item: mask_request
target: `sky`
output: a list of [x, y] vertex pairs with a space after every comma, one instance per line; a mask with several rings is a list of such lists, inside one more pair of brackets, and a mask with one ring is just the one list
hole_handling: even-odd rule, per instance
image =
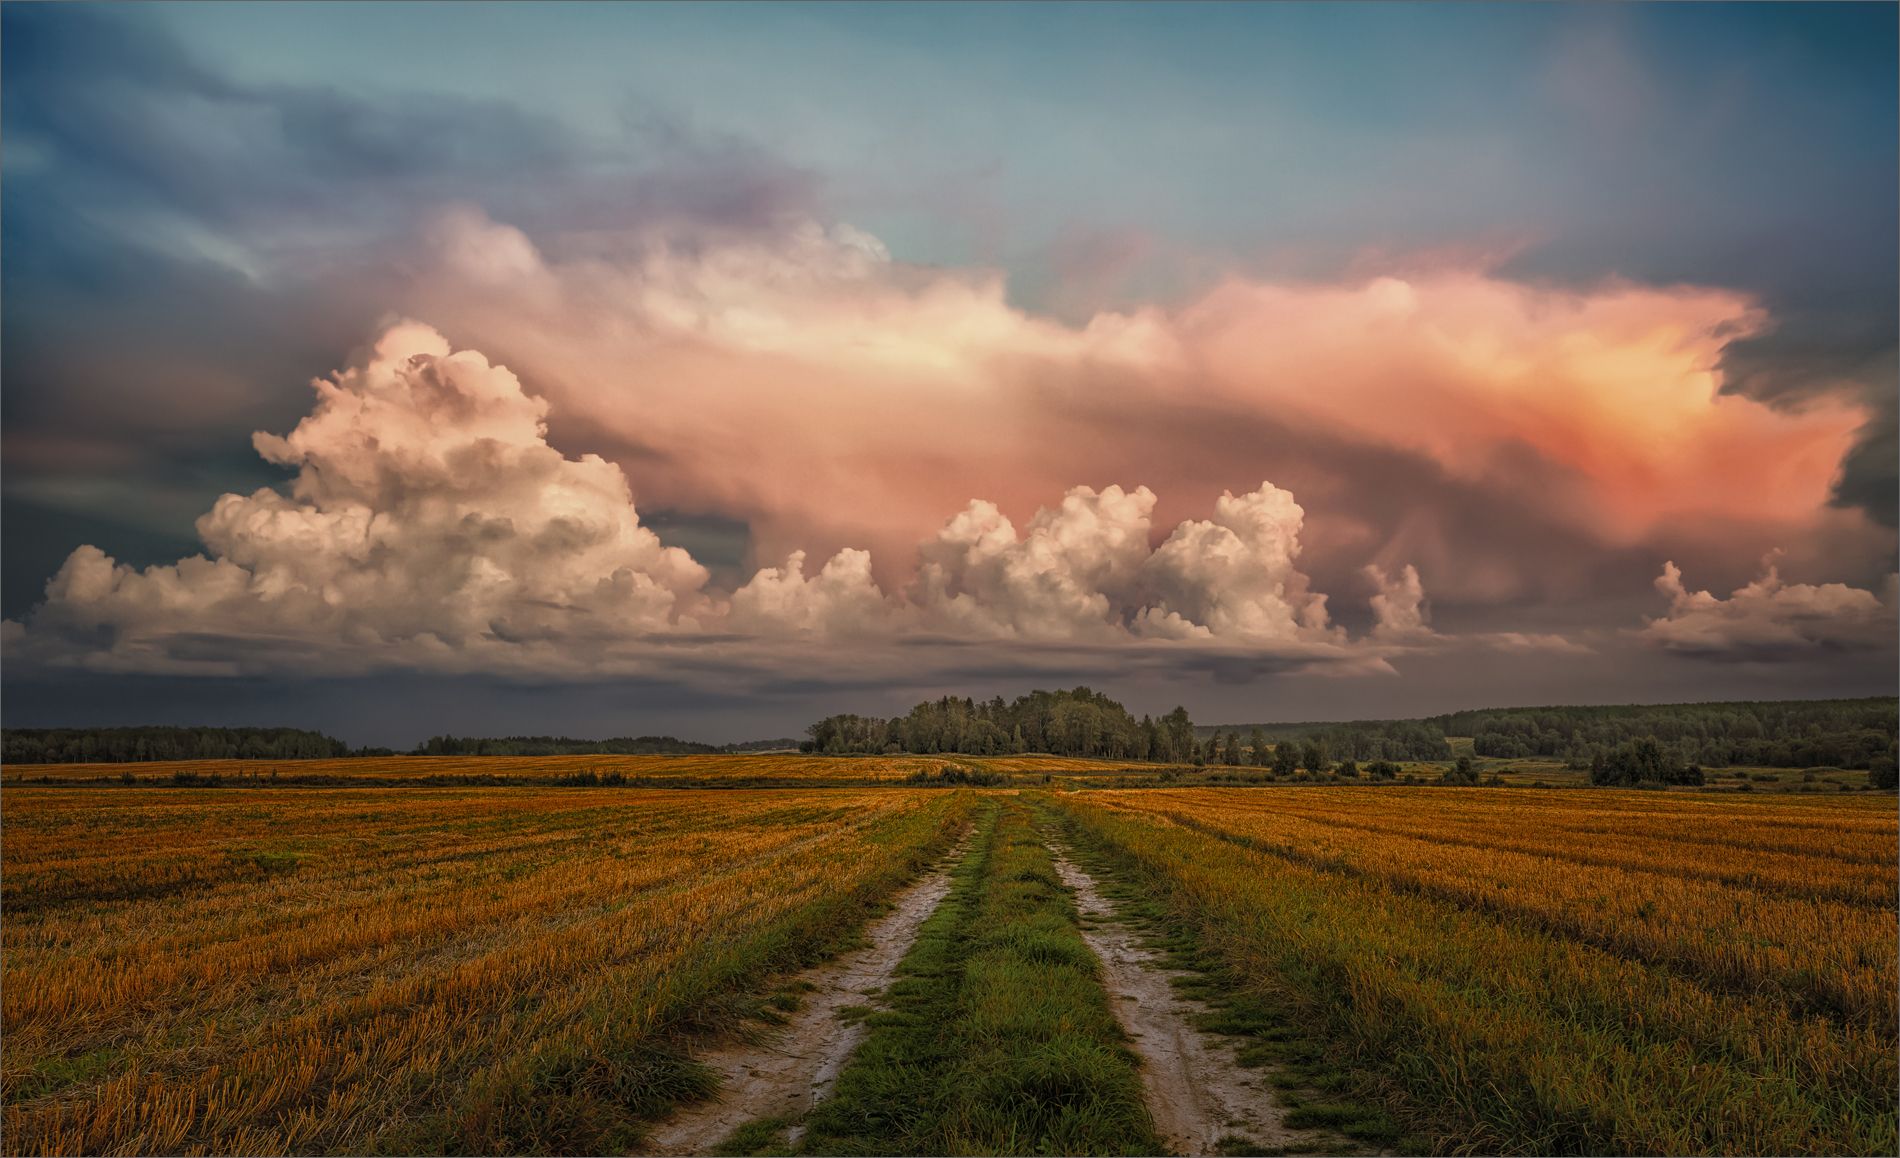
[[1182, 703], [1202, 722], [1369, 718], [1487, 706], [1894, 694], [1900, 381], [1900, 91], [1892, 4], [150, 5], [0, 8], [0, 707], [9, 726], [167, 722], [317, 726], [357, 743], [409, 745], [433, 733], [674, 734], [719, 741], [791, 734], [822, 714], [900, 712], [918, 699], [1087, 683], [1156, 714]]

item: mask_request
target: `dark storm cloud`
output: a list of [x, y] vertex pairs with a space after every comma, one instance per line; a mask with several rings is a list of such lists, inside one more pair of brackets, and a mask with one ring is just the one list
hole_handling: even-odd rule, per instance
[[[149, 13], [74, 5], [24, 5], [0, 12], [0, 91], [4, 97], [4, 184], [0, 188], [5, 265], [0, 301], [9, 329], [0, 357], [0, 423], [4, 423], [4, 615], [21, 615], [80, 535], [138, 565], [177, 558], [196, 517], [222, 492], [246, 491], [282, 478], [247, 449], [252, 430], [288, 428], [307, 405], [307, 381], [330, 370], [390, 306], [365, 286], [394, 285], [422, 216], [449, 202], [477, 198], [526, 226], [603, 232], [687, 220], [702, 229], [748, 231], [810, 206], [812, 179], [736, 140], [694, 133], [660, 109], [635, 110], [611, 139], [588, 140], [556, 120], [498, 101], [402, 91], [400, 76], [380, 95], [309, 86], [235, 83], [199, 60]], [[679, 511], [667, 523], [728, 571], [744, 525]]]

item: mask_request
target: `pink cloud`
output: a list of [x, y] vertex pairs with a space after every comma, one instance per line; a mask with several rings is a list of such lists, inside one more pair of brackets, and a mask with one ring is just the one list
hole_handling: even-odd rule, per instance
[[986, 271], [926, 269], [893, 262], [878, 241], [854, 230], [806, 225], [766, 237], [686, 248], [634, 237], [611, 259], [550, 260], [510, 228], [465, 215], [440, 232], [440, 265], [410, 288], [411, 308], [497, 353], [556, 401], [566, 429], [616, 455], [646, 504], [746, 518], [762, 560], [804, 549], [870, 548], [886, 584], [908, 581], [911, 545], [978, 493], [1016, 519], [1081, 479], [1097, 487], [1147, 481], [1163, 496], [1157, 518], [1186, 518], [1185, 497], [1272, 477], [1323, 503], [1307, 532], [1322, 562], [1343, 548], [1398, 566], [1404, 553], [1446, 572], [1445, 594], [1492, 599], [1520, 591], [1536, 564], [1506, 542], [1485, 553], [1448, 540], [1442, 500], [1382, 493], [1395, 462], [1415, 462], [1446, 486], [1511, 505], [1554, 533], [1616, 549], [1649, 542], [1683, 524], [1719, 522], [1794, 541], [1823, 519], [1829, 486], [1866, 412], [1844, 396], [1792, 411], [1721, 393], [1717, 365], [1727, 344], [1765, 323], [1752, 301], [1726, 290], [1608, 285], [1589, 291], [1546, 289], [1456, 267], [1331, 285], [1226, 281], [1181, 308], [1101, 312], [1073, 326], [1012, 307], [1002, 278]]
[[1763, 574], [1723, 599], [1706, 590], [1692, 591], [1684, 585], [1682, 573], [1673, 561], [1666, 563], [1654, 587], [1670, 601], [1667, 614], [1650, 620], [1641, 633], [1646, 640], [1672, 651], [1719, 658], [1774, 658], [1790, 654], [1828, 650], [1886, 647], [1893, 643], [1896, 627], [1893, 578], [1888, 580], [1886, 597], [1840, 583], [1806, 584], [1784, 582], [1772, 554], [1764, 562]]

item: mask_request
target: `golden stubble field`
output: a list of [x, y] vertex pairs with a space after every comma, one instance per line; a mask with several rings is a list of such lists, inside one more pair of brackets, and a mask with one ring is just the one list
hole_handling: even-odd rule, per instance
[[448, 789], [187, 790], [102, 788], [5, 790], [3, 1016], [6, 1149], [22, 1153], [604, 1150], [631, 1144], [637, 1122], [680, 1094], [703, 1093], [682, 1052], [696, 1027], [718, 1023], [766, 978], [821, 956], [961, 830], [971, 797], [923, 790], [715, 791]]
[[1470, 1149], [1539, 1153], [1892, 1153], [1895, 1145], [1896, 1037], [1896, 818], [1892, 797], [1828, 799], [1616, 791], [1287, 788], [1252, 791], [1210, 789], [1086, 792], [1057, 797], [1076, 834], [1265, 999], [1287, 1005], [1356, 1065], [1390, 1083], [1421, 1128]]
[[[784, 976], [834, 951], [966, 829], [989, 792], [901, 786], [672, 789], [522, 785], [178, 788], [119, 784], [119, 765], [82, 787], [9, 784], [0, 795], [0, 1018], [5, 1150], [20, 1153], [611, 1151], [628, 1149], [669, 1105], [711, 1092], [691, 1060], [707, 1033], [759, 1012]], [[1039, 771], [1100, 771], [1089, 762], [1020, 760], [1009, 767], [1057, 832], [1241, 987], [1287, 1010], [1353, 1081], [1442, 1151], [1888, 1153], [1895, 1142], [1896, 830], [1893, 798], [1365, 786], [1084, 790], [1035, 790]], [[912, 762], [756, 757], [649, 757], [692, 777], [837, 776], [833, 763], [911, 776]]]

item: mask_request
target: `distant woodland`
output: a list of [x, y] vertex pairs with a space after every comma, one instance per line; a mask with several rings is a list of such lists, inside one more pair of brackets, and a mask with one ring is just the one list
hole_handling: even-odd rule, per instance
[[730, 750], [724, 747], [682, 740], [669, 736], [624, 737], [601, 740], [589, 740], [544, 736], [512, 736], [496, 738], [459, 737], [445, 735], [433, 737], [417, 748], [415, 754], [429, 756], [523, 756], [590, 755], [717, 754]]
[[208, 759], [262, 759], [285, 760], [329, 758], [352, 755], [352, 749], [344, 742], [318, 732], [286, 728], [190, 728], [153, 726], [86, 729], [5, 729], [2, 754], [7, 764], [94, 763]]
[[1034, 691], [1007, 703], [1001, 696], [985, 701], [950, 696], [919, 704], [903, 717], [885, 718], [845, 714], [827, 717], [809, 726], [801, 751], [829, 754], [953, 753], [975, 755], [1034, 753], [1176, 763], [1190, 762], [1202, 751], [1187, 711], [1180, 706], [1159, 719], [1145, 715], [1137, 720], [1123, 705], [1084, 686], [1072, 690]]
[[1849, 700], [1762, 702], [1610, 707], [1562, 707], [1461, 712], [1435, 720], [1447, 734], [1472, 736], [1477, 755], [1507, 757], [1552, 757], [1583, 765], [1626, 743], [1651, 738], [1675, 760], [1709, 766], [1815, 767], [1868, 768], [1872, 761], [1891, 754], [1896, 739], [1897, 702], [1893, 697]]
[[[1477, 756], [1558, 759], [1579, 768], [1608, 762], [1619, 767], [1634, 755], [1643, 766], [1664, 765], [1867, 768], [1893, 756], [1900, 717], [1900, 701], [1891, 696], [1864, 699], [1574, 707], [1570, 706], [1474, 710], [1414, 720], [1248, 725], [1201, 729], [1209, 737], [1258, 729], [1269, 742], [1320, 740], [1338, 755], [1348, 754], [1346, 747], [1383, 739], [1418, 752], [1414, 755], [1385, 754], [1386, 759], [1444, 759], [1450, 754], [1423, 750], [1449, 736], [1472, 736]], [[1655, 742], [1637, 755], [1633, 746], [1642, 739]]]
[[[221, 759], [293, 760], [398, 754], [388, 748], [352, 748], [342, 741], [315, 731], [283, 728], [122, 727], [91, 729], [5, 729], [3, 761], [10, 764], [99, 763]], [[439, 756], [477, 756], [704, 754], [795, 747], [793, 739], [761, 741], [743, 745], [716, 746], [663, 736], [590, 740], [542, 736], [470, 738], [447, 735], [434, 737], [407, 754]]]
[[[717, 746], [662, 735], [591, 740], [552, 736], [432, 737], [411, 754], [441, 756], [717, 754], [792, 748], [823, 754], [1049, 754], [1174, 764], [1286, 765], [1319, 769], [1337, 765], [1452, 760], [1450, 737], [1471, 737], [1477, 757], [1557, 760], [1591, 771], [1597, 782], [1692, 782], [1700, 767], [1744, 766], [1867, 769], [1885, 778], [1894, 767], [1900, 704], [1895, 698], [1596, 707], [1547, 707], [1470, 711], [1420, 719], [1197, 727], [1181, 706], [1160, 717], [1134, 715], [1109, 696], [1081, 686], [1070, 690], [1035, 691], [1012, 700], [947, 697], [918, 704], [905, 715], [889, 718], [841, 714], [811, 724], [803, 741], [786, 739]], [[118, 727], [91, 729], [5, 729], [4, 762], [11, 764], [124, 762], [211, 759], [291, 760], [394, 754], [388, 749], [356, 749], [321, 732], [287, 728]]]

